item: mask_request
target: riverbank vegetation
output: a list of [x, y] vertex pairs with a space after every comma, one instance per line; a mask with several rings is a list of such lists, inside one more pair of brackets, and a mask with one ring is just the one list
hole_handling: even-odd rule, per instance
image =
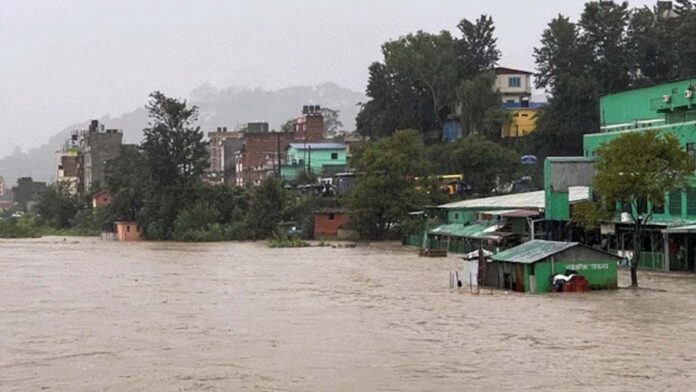
[[[548, 103], [537, 115], [535, 132], [524, 138], [501, 139], [501, 126], [511, 119], [500, 104], [502, 96], [491, 88], [500, 57], [493, 18], [485, 14], [474, 20], [462, 19], [454, 31], [416, 32], [382, 44], [383, 59], [370, 65], [365, 101], [356, 119], [357, 132], [367, 140], [351, 146], [350, 166], [355, 172], [355, 188], [344, 198], [325, 198], [285, 187], [279, 179], [268, 177], [255, 186], [237, 187], [208, 185], [202, 179], [208, 164], [208, 145], [197, 123], [198, 108], [158, 92], [152, 93], [147, 108], [151, 120], [139, 145], [124, 145], [119, 158], [108, 163], [108, 179], [90, 191], [107, 190], [114, 198], [108, 207], [96, 208], [57, 185], [51, 186], [31, 217], [2, 222], [1, 236], [37, 235], [50, 230], [95, 234], [119, 221], [137, 221], [147, 239], [191, 241], [263, 240], [291, 234], [298, 238], [312, 238], [312, 213], [323, 207], [345, 207], [351, 217], [351, 226], [363, 240], [393, 239], [422, 229], [424, 220], [408, 213], [455, 199], [510, 192], [511, 184], [527, 181], [532, 189], [542, 186], [542, 165], [522, 166], [520, 156], [533, 155], [541, 162], [547, 156], [582, 155], [582, 135], [599, 131], [598, 97], [628, 88], [696, 74], [696, 41], [689, 39], [696, 25], [696, 8], [689, 0], [678, 0], [670, 12], [656, 8], [629, 8], [627, 3], [587, 2], [577, 22], [560, 14], [549, 22], [532, 54], [536, 63], [535, 86], [548, 92]], [[435, 179], [438, 174], [463, 174], [466, 190], [453, 196], [443, 193]], [[338, 121], [335, 112], [331, 121]]]

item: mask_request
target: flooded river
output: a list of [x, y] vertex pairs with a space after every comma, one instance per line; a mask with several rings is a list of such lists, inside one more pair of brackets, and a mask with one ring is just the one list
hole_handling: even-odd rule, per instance
[[[313, 248], [297, 249], [268, 249], [263, 243], [213, 244], [112, 243], [97, 240], [44, 238], [39, 240], [0, 241], [0, 391], [234, 391], [239, 390], [302, 391], [696, 391], [696, 279], [686, 275], [641, 274], [643, 285], [657, 290], [624, 290], [565, 295], [529, 295], [487, 291], [478, 295], [449, 290], [448, 273], [457, 267], [457, 259], [423, 259], [403, 247], [383, 245], [350, 249]], [[627, 275], [621, 275], [621, 285], [627, 285]]]

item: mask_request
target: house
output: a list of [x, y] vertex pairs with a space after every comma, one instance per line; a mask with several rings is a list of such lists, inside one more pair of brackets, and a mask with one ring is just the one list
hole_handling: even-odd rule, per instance
[[327, 208], [315, 212], [314, 217], [314, 238], [319, 240], [332, 239], [337, 239], [341, 240], [350, 239], [352, 232], [348, 226], [350, 219], [345, 209], [337, 208]]
[[536, 123], [539, 111], [544, 105], [541, 103], [531, 101], [532, 87], [531, 72], [509, 68], [499, 67], [495, 69], [496, 78], [494, 88], [501, 93], [502, 104], [502, 108], [506, 111], [508, 118], [501, 128], [501, 138], [516, 137], [523, 137], [533, 132], [536, 128]]
[[279, 174], [281, 165], [285, 160], [285, 156], [289, 143], [313, 143], [322, 142], [324, 135], [324, 119], [319, 105], [304, 105], [302, 111], [302, 115], [292, 122], [293, 127], [282, 132], [268, 132], [268, 126], [258, 126], [263, 123], [252, 123], [243, 134], [242, 145], [235, 153], [235, 184], [241, 186], [248, 184], [258, 184], [263, 178]]
[[112, 201], [112, 196], [106, 189], [101, 191], [97, 192], [92, 195], [92, 208], [101, 208], [109, 205]]
[[494, 69], [496, 77], [493, 89], [499, 91], [502, 96], [502, 102], [505, 104], [522, 104], [530, 101], [532, 88], [532, 79], [531, 81], [532, 72], [504, 67], [498, 67]]
[[307, 172], [320, 176], [330, 176], [345, 171], [347, 162], [346, 153], [346, 145], [341, 143], [289, 143], [286, 154], [286, 164], [281, 167], [281, 176], [284, 181], [293, 181], [297, 179], [300, 173]]
[[537, 293], [552, 292], [553, 277], [558, 274], [574, 274], [582, 276], [587, 282], [590, 289], [614, 289], [618, 288], [617, 265], [620, 257], [610, 253], [592, 248], [575, 242], [562, 242], [534, 240], [491, 256], [491, 262], [486, 262], [482, 277], [482, 285], [520, 292]]
[[139, 241], [143, 239], [142, 231], [140, 226], [136, 222], [130, 221], [123, 221], [119, 222], [115, 222], [114, 227], [115, 225], [116, 240], [121, 241]]

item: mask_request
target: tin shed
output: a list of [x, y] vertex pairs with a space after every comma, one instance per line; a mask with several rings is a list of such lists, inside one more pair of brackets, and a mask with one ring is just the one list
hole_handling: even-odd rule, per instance
[[617, 289], [617, 261], [621, 260], [618, 256], [574, 242], [562, 242], [534, 240], [491, 256], [492, 262], [486, 264], [485, 279], [484, 284], [490, 286], [522, 292], [538, 293], [551, 291], [553, 275], [562, 274], [569, 270], [575, 271], [587, 280], [591, 289]]

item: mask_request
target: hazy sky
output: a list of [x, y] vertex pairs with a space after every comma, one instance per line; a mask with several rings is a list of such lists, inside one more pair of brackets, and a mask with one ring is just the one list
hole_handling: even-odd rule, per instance
[[[193, 89], [207, 82], [217, 87], [239, 86], [273, 88], [330, 81], [355, 90], [364, 91], [369, 63], [381, 59], [380, 46], [385, 41], [419, 29], [434, 32], [445, 29], [457, 34], [456, 25], [462, 17], [473, 19], [482, 13], [493, 14], [502, 55], [501, 65], [533, 69], [532, 51], [547, 23], [559, 12], [577, 19], [585, 2], [580, 0], [494, 0], [480, 1], [452, 0], [266, 0], [126, 1], [0, 0], [0, 157], [8, 154], [17, 146], [24, 148], [40, 145], [51, 135], [71, 124], [107, 114], [115, 116], [144, 105], [149, 92], [158, 89], [168, 94], [185, 97]], [[633, 0], [630, 5], [654, 4], [653, 0]]]

